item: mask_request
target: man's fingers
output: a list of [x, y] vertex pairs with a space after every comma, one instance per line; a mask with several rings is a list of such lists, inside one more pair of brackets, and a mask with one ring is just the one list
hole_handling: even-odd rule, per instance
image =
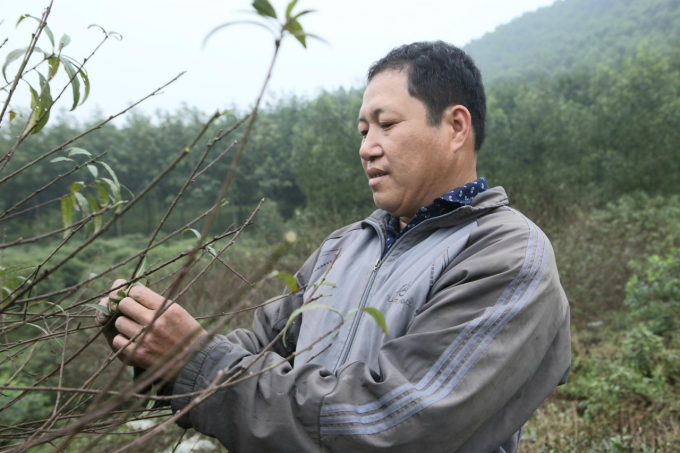
[[131, 297], [126, 297], [120, 301], [119, 305], [120, 313], [141, 325], [145, 325], [153, 319], [153, 311], [147, 308], [136, 300]]
[[165, 303], [165, 307], [170, 303], [166, 301], [165, 297], [160, 295], [156, 293], [150, 289], [141, 285], [135, 285], [129, 291], [128, 295], [150, 310], [155, 310], [161, 307]]
[[114, 351], [120, 351], [124, 346], [125, 348], [118, 356], [119, 359], [126, 364], [132, 365], [130, 355], [135, 346], [134, 342], [130, 343], [126, 348], [125, 345], [129, 342], [129, 338], [121, 334], [118, 334], [113, 338], [112, 345]]
[[[121, 334], [117, 334], [113, 339], [113, 342], [112, 342], [114, 350], [117, 351], [121, 350], [128, 343], [129, 339], [129, 338]], [[134, 342], [129, 345], [128, 344], [127, 348], [134, 347]], [[126, 353], [124, 351], [121, 355]]]
[[[99, 311], [96, 311], [95, 316], [95, 321], [101, 326], [105, 325], [110, 317]], [[110, 301], [108, 297], [101, 299], [98, 304], [104, 307], [108, 310]]]
[[116, 330], [121, 334], [128, 338], [132, 338], [134, 336], [142, 329], [142, 325], [125, 316], [120, 316], [116, 319], [115, 324]]
[[117, 293], [120, 291], [124, 291], [126, 290], [126, 286], [121, 287], [121, 285], [125, 284], [128, 280], [120, 279], [116, 279], [113, 284], [112, 286], [112, 290], [109, 294], [109, 298], [119, 299], [121, 298], [119, 294]]

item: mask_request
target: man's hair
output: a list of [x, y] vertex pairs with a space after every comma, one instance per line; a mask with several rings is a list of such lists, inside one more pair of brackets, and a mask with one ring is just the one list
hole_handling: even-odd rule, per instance
[[481, 73], [470, 56], [460, 49], [442, 41], [434, 42], [418, 42], [397, 47], [370, 67], [367, 78], [368, 83], [377, 75], [385, 71], [406, 71], [408, 78], [408, 93], [425, 104], [429, 125], [434, 127], [440, 123], [445, 109], [453, 105], [463, 105], [470, 111], [475, 140], [475, 151], [481, 148], [485, 136], [486, 98]]

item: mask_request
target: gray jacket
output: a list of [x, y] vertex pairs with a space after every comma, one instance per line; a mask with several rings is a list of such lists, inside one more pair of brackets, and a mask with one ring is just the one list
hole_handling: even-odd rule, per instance
[[[286, 346], [280, 341], [248, 370], [253, 373], [278, 363], [295, 351], [299, 352], [294, 361], [224, 389], [195, 408], [178, 423], [217, 438], [232, 452], [366, 452], [385, 448], [392, 452], [516, 452], [523, 424], [558, 384], [565, 382], [570, 365], [569, 305], [561, 287], [552, 248], [541, 230], [508, 205], [504, 189], [496, 187], [476, 196], [471, 204], [440, 217], [427, 220], [401, 236], [382, 259], [388, 213], [379, 210], [365, 220], [332, 233], [295, 275], [301, 285], [309, 285], [304, 293], [291, 294], [256, 311], [252, 331], [236, 330], [225, 336], [216, 336], [180, 373], [174, 385], [174, 395], [204, 389], [221, 369], [229, 376], [248, 364], [284, 327], [291, 313], [309, 299], [315, 285], [323, 276], [336, 286], [318, 285], [313, 303], [329, 305], [344, 315], [354, 308], [376, 307], [384, 316], [388, 330], [387, 337], [372, 317], [361, 311], [349, 316], [336, 335], [317, 341], [342, 320], [337, 313], [324, 309], [305, 310], [288, 331]], [[173, 400], [174, 412], [186, 405], [190, 397]]]

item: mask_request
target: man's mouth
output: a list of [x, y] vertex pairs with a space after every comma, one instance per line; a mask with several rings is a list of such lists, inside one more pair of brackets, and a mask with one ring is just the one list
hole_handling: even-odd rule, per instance
[[378, 185], [382, 178], [388, 176], [388, 173], [381, 169], [376, 168], [374, 169], [369, 169], [366, 173], [368, 177], [369, 181], [369, 187], [373, 188]]

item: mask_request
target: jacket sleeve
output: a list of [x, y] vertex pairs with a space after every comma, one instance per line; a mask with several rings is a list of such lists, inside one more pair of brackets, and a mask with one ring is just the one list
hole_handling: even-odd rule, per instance
[[[304, 364], [293, 367], [287, 362], [267, 372], [219, 391], [180, 419], [180, 425], [215, 437], [231, 451], [310, 451], [367, 452], [382, 448], [395, 452], [432, 451], [493, 451], [515, 434], [545, 398], [564, 380], [570, 364], [568, 303], [560, 285], [552, 249], [542, 231], [518, 215], [516, 219], [483, 223], [471, 233], [466, 249], [458, 255], [432, 287], [429, 298], [412, 321], [406, 334], [381, 345], [377, 371], [360, 362], [349, 363], [334, 373], [318, 365]], [[258, 315], [252, 332], [240, 331], [214, 338], [181, 372], [175, 384], [174, 394], [203, 390], [221, 369], [229, 376], [253, 361], [254, 355], [276, 329], [262, 327], [278, 323], [277, 316]], [[286, 350], [268, 352], [248, 370], [253, 374], [282, 361]], [[173, 411], [183, 408], [191, 399], [172, 400]]]

